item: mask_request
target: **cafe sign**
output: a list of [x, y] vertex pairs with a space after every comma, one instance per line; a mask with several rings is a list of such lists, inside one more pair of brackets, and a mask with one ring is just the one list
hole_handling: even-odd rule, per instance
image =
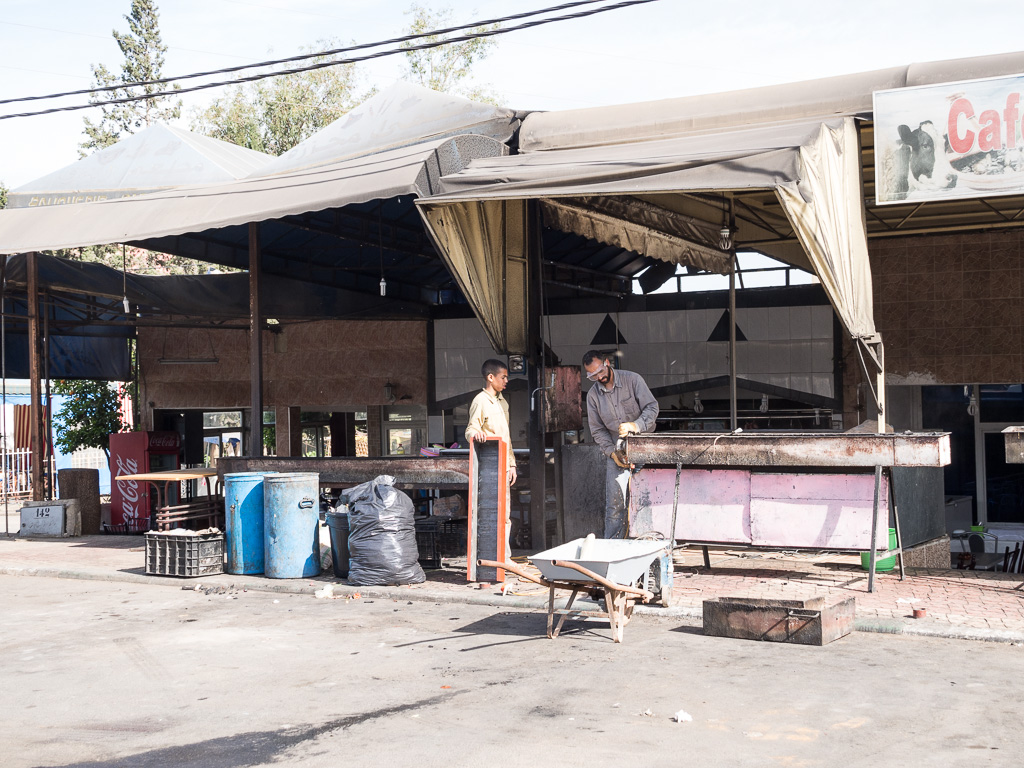
[[877, 205], [1003, 195], [1024, 194], [1024, 139], [1021, 128], [1024, 111], [1024, 79], [1021, 75], [879, 91], [874, 93], [875, 181]]

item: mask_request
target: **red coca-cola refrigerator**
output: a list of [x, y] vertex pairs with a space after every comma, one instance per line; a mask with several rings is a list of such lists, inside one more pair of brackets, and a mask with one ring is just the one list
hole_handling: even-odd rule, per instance
[[[110, 435], [111, 511], [111, 527], [113, 531], [136, 532], [149, 530], [152, 506], [156, 501], [156, 490], [150, 483], [130, 480], [118, 481], [117, 476], [180, 469], [179, 457], [180, 439], [178, 432], [168, 431], [114, 433]], [[175, 503], [177, 499], [169, 499], [164, 503]]]

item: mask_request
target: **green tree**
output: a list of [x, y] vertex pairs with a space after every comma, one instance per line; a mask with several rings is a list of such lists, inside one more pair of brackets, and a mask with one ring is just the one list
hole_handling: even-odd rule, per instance
[[[210, 265], [190, 258], [177, 256], [130, 246], [123, 249], [121, 245], [100, 245], [54, 251], [52, 255], [71, 260], [100, 263], [119, 271], [124, 270], [135, 274], [156, 275], [186, 275], [205, 274]], [[237, 271], [227, 267], [217, 267], [221, 271]]]
[[[190, 116], [192, 130], [251, 149], [275, 155], [281, 154], [339, 118], [363, 100], [356, 90], [362, 77], [354, 65], [338, 65], [233, 86], [223, 97], [214, 100], [206, 109], [194, 111]], [[317, 41], [316, 47], [301, 49], [308, 52], [340, 47], [336, 40]], [[305, 63], [320, 63], [331, 60], [331, 57], [317, 57]]]
[[7, 200], [8, 188], [0, 181], [0, 209], [6, 208]]
[[[129, 25], [129, 33], [122, 33], [113, 29], [112, 33], [124, 57], [119, 76], [115, 76], [104, 64], [91, 65], [95, 87], [103, 87], [161, 79], [166, 47], [162, 41], [159, 28], [159, 14], [154, 0], [132, 0], [130, 14], [124, 16]], [[112, 145], [126, 134], [131, 134], [156, 122], [165, 122], [180, 117], [181, 101], [165, 96], [100, 107], [101, 117], [96, 123], [86, 117], [83, 122], [86, 138], [80, 145], [80, 154], [84, 156], [92, 151]], [[93, 94], [89, 99], [95, 104], [111, 99], [153, 94], [166, 88], [161, 85], [119, 87], [112, 91]]]
[[66, 396], [62, 408], [53, 416], [56, 432], [55, 442], [62, 452], [69, 454], [81, 448], [101, 448], [109, 455], [109, 434], [122, 431], [129, 427], [122, 422], [119, 406], [122, 393], [118, 387], [108, 382], [88, 380], [55, 380], [52, 387], [54, 393]]
[[[403, 43], [401, 47], [406, 49], [406, 75], [409, 80], [436, 91], [461, 95], [476, 101], [498, 104], [501, 98], [487, 85], [472, 85], [467, 82], [475, 63], [487, 57], [498, 45], [494, 37], [486, 37], [419, 50], [409, 50], [414, 46], [429, 42], [442, 41], [454, 35], [434, 35]], [[412, 16], [412, 21], [405, 31], [408, 34], [421, 34], [428, 31], [453, 26], [453, 10], [449, 7], [435, 11], [418, 4], [413, 4], [405, 13]], [[500, 25], [481, 26], [455, 33], [459, 36], [496, 30]]]

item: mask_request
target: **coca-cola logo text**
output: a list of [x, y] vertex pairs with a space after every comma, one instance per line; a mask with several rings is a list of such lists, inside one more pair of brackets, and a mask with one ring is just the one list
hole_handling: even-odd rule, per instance
[[[116, 481], [117, 486], [120, 490], [123, 498], [122, 507], [125, 522], [137, 520], [140, 516], [139, 507], [139, 487], [137, 481], [129, 479], [124, 481]], [[124, 475], [133, 475], [138, 473], [138, 464], [136, 460], [115, 455], [114, 460], [116, 467], [115, 478]]]
[[149, 446], [150, 450], [159, 448], [168, 449], [177, 449], [179, 446], [179, 437], [177, 433], [171, 432], [166, 432], [162, 433], [150, 433]]

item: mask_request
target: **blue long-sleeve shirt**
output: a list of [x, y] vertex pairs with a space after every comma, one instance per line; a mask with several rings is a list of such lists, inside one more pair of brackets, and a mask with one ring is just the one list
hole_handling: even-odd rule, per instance
[[650, 432], [654, 430], [657, 417], [660, 409], [657, 401], [640, 375], [629, 371], [615, 370], [613, 376], [613, 388], [607, 391], [600, 383], [595, 383], [588, 392], [587, 403], [589, 429], [594, 440], [609, 458], [615, 449], [620, 423], [633, 421], [641, 432]]

